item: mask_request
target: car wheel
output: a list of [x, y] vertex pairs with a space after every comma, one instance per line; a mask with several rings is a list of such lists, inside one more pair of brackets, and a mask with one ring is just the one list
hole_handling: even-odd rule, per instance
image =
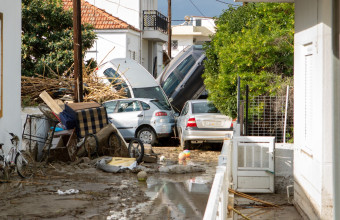
[[154, 131], [150, 128], [145, 127], [138, 131], [137, 138], [138, 138], [145, 144], [149, 144], [154, 145], [156, 142], [156, 135]]

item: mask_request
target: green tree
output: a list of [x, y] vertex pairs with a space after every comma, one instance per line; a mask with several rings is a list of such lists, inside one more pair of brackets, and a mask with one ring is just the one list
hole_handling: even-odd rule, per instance
[[[55, 73], [61, 75], [71, 68], [74, 62], [73, 55], [73, 19], [72, 12], [64, 10], [61, 0], [22, 0], [22, 75], [29, 76], [36, 74], [50, 76]], [[87, 24], [82, 26], [82, 46], [83, 52], [91, 47], [96, 37], [92, 26]]]
[[294, 24], [294, 5], [286, 3], [279, 4], [275, 3], [249, 3], [247, 6], [227, 9], [223, 13], [216, 21], [217, 30], [210, 43], [205, 46], [207, 58], [205, 62], [205, 73], [203, 74], [205, 85], [209, 92], [209, 98], [223, 113], [235, 117], [237, 105], [237, 76], [241, 77], [243, 88], [247, 83], [250, 88], [251, 95], [274, 95], [281, 91], [284, 85], [291, 84], [293, 75], [293, 46]]

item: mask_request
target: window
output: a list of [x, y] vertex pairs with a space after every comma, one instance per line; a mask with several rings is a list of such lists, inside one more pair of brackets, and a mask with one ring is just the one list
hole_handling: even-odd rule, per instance
[[111, 102], [107, 102], [103, 104], [106, 109], [108, 115], [109, 114], [114, 113], [115, 109], [117, 105], [117, 101], [113, 101]]
[[196, 22], [196, 26], [202, 26], [202, 20], [201, 19], [197, 19]]
[[119, 90], [123, 88], [125, 93], [126, 93], [126, 95], [129, 99], [131, 96], [131, 94], [129, 89], [126, 83], [114, 69], [110, 68], [107, 68], [103, 73], [107, 78], [112, 85], [116, 90]]
[[219, 113], [219, 110], [210, 102], [204, 102], [200, 103], [193, 103], [192, 108], [193, 108], [192, 111], [194, 114], [197, 113]]
[[177, 50], [178, 48], [178, 40], [173, 40], [172, 43], [172, 49]]
[[162, 83], [162, 87], [167, 96], [170, 97], [174, 91], [181, 81], [175, 73], [176, 72], [172, 72], [166, 80]]
[[166, 110], [170, 111], [171, 109], [169, 105], [167, 105], [163, 102], [161, 102], [157, 100], [152, 100], [151, 102], [155, 105], [161, 110]]
[[180, 115], [182, 116], [187, 114], [188, 112], [188, 108], [189, 106], [187, 102], [184, 106]]
[[150, 108], [150, 107], [147, 103], [143, 102], [140, 102], [142, 106], [143, 110], [149, 110]]
[[118, 113], [126, 112], [141, 111], [140, 105], [139, 105], [138, 101], [134, 101], [126, 100], [127, 101], [123, 100], [125, 101], [120, 101], [118, 105]]
[[178, 66], [175, 71], [176, 71], [179, 76], [183, 79], [190, 70], [195, 63], [195, 60], [193, 56], [191, 55], [189, 55], [185, 60], [184, 58], [183, 62], [181, 62]]
[[170, 105], [167, 99], [159, 86], [157, 86], [155, 87], [136, 88], [133, 88], [133, 90], [135, 98], [149, 98], [151, 97], [159, 101], [162, 105], [166, 106], [170, 109], [171, 109]]

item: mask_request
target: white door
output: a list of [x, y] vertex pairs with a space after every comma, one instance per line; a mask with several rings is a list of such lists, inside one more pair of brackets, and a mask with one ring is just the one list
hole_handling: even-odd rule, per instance
[[233, 177], [234, 189], [241, 192], [256, 193], [274, 193], [274, 151], [275, 137], [263, 137], [243, 136], [241, 137], [234, 137], [233, 142]]

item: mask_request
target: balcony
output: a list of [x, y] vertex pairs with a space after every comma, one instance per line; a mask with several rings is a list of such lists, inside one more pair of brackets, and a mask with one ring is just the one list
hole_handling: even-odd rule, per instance
[[163, 42], [167, 42], [168, 26], [168, 18], [160, 13], [156, 10], [144, 10], [143, 13], [143, 38], [146, 39]]

